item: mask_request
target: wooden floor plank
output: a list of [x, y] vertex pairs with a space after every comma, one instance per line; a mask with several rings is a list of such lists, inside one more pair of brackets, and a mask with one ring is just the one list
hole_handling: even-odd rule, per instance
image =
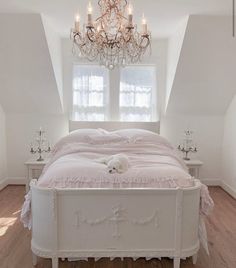
[[[181, 268], [236, 268], [236, 201], [219, 187], [211, 187], [210, 192], [215, 203], [215, 207], [213, 213], [207, 218], [206, 223], [208, 234], [210, 255], [209, 257], [201, 247], [197, 263], [193, 266], [191, 258], [181, 261]], [[24, 192], [25, 188], [22, 186], [9, 186], [0, 192], [0, 268], [29, 268], [33, 267], [32, 263], [30, 247], [30, 232], [22, 226], [19, 220], [21, 206], [24, 199]], [[161, 260], [155, 259], [147, 261], [142, 258], [134, 261], [130, 258], [125, 258], [123, 262], [118, 258], [112, 261], [104, 258], [96, 262], [92, 259], [85, 261], [76, 262], [60, 261], [60, 268], [149, 268], [173, 268], [173, 261], [167, 258]], [[37, 268], [51, 268], [51, 260], [40, 258]]]

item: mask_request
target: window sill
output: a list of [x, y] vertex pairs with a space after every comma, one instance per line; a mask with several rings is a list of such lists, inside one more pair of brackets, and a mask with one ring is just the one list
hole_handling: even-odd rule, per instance
[[142, 129], [148, 130], [157, 133], [159, 133], [160, 129], [160, 121], [152, 122], [131, 122], [111, 121], [71, 121], [70, 119], [69, 124], [69, 130], [70, 132], [78, 129], [92, 128], [102, 128], [107, 130], [110, 131], [121, 129], [137, 128]]

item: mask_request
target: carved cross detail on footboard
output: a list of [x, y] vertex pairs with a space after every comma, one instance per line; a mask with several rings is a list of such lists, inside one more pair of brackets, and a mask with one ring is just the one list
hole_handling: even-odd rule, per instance
[[134, 218], [129, 216], [126, 209], [122, 206], [120, 204], [113, 207], [112, 206], [111, 213], [108, 215], [102, 216], [99, 218], [93, 219], [89, 219], [84, 216], [83, 215], [81, 211], [76, 211], [75, 213], [76, 223], [76, 227], [79, 228], [82, 224], [86, 224], [92, 226], [94, 226], [102, 224], [111, 223], [114, 227], [112, 235], [114, 238], [118, 239], [121, 235], [119, 227], [122, 222], [134, 225], [144, 225], [154, 223], [154, 227], [157, 228], [159, 227], [158, 213], [158, 209], [154, 210], [151, 215], [145, 218], [138, 218], [140, 219]]

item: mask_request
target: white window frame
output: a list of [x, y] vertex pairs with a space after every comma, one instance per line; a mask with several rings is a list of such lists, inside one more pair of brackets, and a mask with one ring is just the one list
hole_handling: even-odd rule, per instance
[[[152, 80], [151, 100], [151, 104], [149, 108], [142, 107], [138, 107], [138, 106], [132, 108], [132, 106], [128, 107], [123, 106], [122, 108], [120, 104], [119, 105], [119, 115], [121, 115], [121, 111], [122, 109], [124, 110], [126, 109], [131, 111], [132, 113], [132, 109], [134, 111], [149, 109], [150, 111], [151, 120], [149, 121], [141, 121], [144, 122], [155, 122], [157, 119], [157, 108], [158, 104], [157, 95], [157, 73], [156, 66], [151, 64], [138, 64], [134, 65], [130, 65], [121, 70], [120, 75], [120, 83], [119, 94], [121, 91], [121, 72], [126, 70], [124, 69], [127, 68], [141, 68], [139, 69], [146, 67], [153, 68], [154, 78], [153, 82]], [[122, 120], [124, 122], [134, 122], [132, 121]], [[120, 120], [121, 121], [121, 117]]]
[[[108, 70], [103, 67], [104, 69], [104, 71], [108, 72], [107, 80], [105, 82], [105, 87], [103, 91], [103, 100], [104, 106], [93, 106], [81, 107], [74, 105], [74, 90], [75, 92], [74, 86], [75, 72], [75, 68], [84, 67], [91, 68], [96, 67], [101, 67], [99, 66], [100, 65], [90, 64], [84, 64], [76, 63], [73, 65], [73, 69], [72, 88], [72, 103], [71, 120], [74, 121], [78, 121], [75, 117], [75, 112], [80, 110], [80, 108], [82, 112], [84, 109], [85, 114], [90, 111], [102, 111], [104, 115], [104, 120], [96, 120], [99, 121], [107, 121], [110, 119], [109, 104], [109, 80], [109, 74]], [[83, 121], [91, 121], [89, 120], [80, 120]]]
[[[114, 70], [108, 70], [109, 74], [107, 75], [109, 76], [107, 98], [108, 98], [107, 103], [108, 103], [106, 120], [104, 121], [120, 121], [120, 107], [119, 103], [120, 95], [120, 84], [121, 72], [119, 68], [115, 68]], [[142, 121], [145, 122], [156, 122], [158, 118], [158, 108], [159, 102], [157, 98], [158, 95], [157, 90], [157, 68], [155, 64], [136, 64], [132, 65], [128, 65], [127, 67], [135, 67], [137, 66], [139, 68], [147, 66], [148, 67], [153, 67], [155, 70], [155, 87], [152, 92], [153, 96], [152, 100], [153, 100], [152, 116], [151, 121]], [[74, 62], [72, 70], [73, 70], [72, 79], [73, 82], [74, 74], [74, 66], [101, 66], [98, 64], [91, 64]], [[71, 113], [70, 120], [75, 121], [73, 117], [73, 110], [71, 110], [70, 115]], [[70, 107], [73, 107], [73, 84], [72, 87], [72, 93], [71, 102], [72, 106]], [[130, 122], [128, 121], [122, 121], [125, 122]]]

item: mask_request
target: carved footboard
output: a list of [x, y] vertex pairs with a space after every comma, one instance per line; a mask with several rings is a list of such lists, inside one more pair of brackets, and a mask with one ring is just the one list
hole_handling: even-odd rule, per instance
[[[58, 268], [58, 258], [78, 257], [111, 257], [131, 257], [135, 258], [142, 257], [174, 257], [174, 268], [179, 268], [181, 258], [192, 256], [196, 256], [199, 248], [198, 229], [199, 214], [200, 184], [196, 181], [194, 187], [186, 189], [45, 189], [32, 185], [32, 215], [33, 219], [32, 238], [32, 250], [35, 255], [53, 259], [53, 268]], [[36, 257], [33, 262], [36, 263]]]

